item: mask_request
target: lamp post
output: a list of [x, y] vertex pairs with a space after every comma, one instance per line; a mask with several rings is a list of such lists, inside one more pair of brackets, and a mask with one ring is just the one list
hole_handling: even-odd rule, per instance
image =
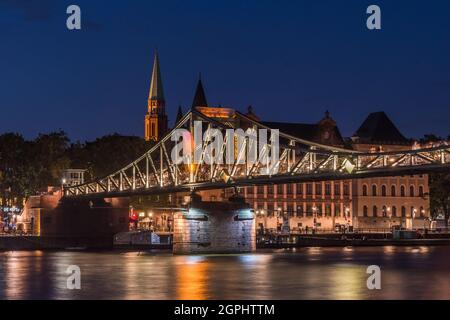
[[67, 182], [66, 178], [63, 178], [61, 181], [61, 195], [65, 194], [64, 193], [64, 186], [65, 186]]
[[266, 210], [262, 209], [261, 208], [260, 213], [263, 217], [264, 221], [263, 226], [263, 233], [264, 235], [266, 231], [265, 230], [267, 226], [267, 215], [265, 215], [265, 211]]
[[312, 209], [313, 211], [313, 232], [315, 235], [317, 227], [316, 221], [317, 217], [317, 207], [315, 206], [314, 205]]
[[[386, 208], [388, 220], [388, 229], [390, 233], [391, 231], [391, 223], [392, 225], [391, 220], [392, 217], [391, 208], [389, 207]], [[387, 233], [386, 236], [387, 238]]]

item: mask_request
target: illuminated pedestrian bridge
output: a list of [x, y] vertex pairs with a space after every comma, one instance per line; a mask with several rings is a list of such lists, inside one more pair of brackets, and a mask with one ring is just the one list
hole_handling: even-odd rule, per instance
[[[277, 132], [277, 138], [273, 139], [276, 128], [271, 128], [236, 111], [233, 119], [226, 118], [222, 119], [209, 117], [194, 109], [182, 117], [175, 127], [146, 153], [125, 167], [105, 177], [79, 185], [66, 187], [64, 191], [65, 197], [124, 197], [139, 195], [183, 192], [265, 184], [346, 179], [355, 179], [379, 176], [396, 176], [450, 171], [450, 147], [446, 145], [425, 149], [372, 153], [367, 153], [324, 145], [309, 141], [281, 132]], [[192, 143], [186, 155], [186, 149], [181, 161], [175, 161], [171, 155], [179, 140], [172, 138], [181, 130], [194, 138], [197, 123], [201, 123], [201, 144]], [[261, 143], [261, 139], [255, 139], [250, 135], [245, 135], [237, 147], [234, 142], [240, 138], [229, 134], [230, 130], [237, 129], [256, 132], [263, 130], [272, 132], [272, 136]], [[220, 132], [224, 138], [218, 150], [213, 151], [216, 161], [206, 161], [215, 137]], [[257, 157], [248, 162], [249, 155], [253, 150], [257, 150]]]

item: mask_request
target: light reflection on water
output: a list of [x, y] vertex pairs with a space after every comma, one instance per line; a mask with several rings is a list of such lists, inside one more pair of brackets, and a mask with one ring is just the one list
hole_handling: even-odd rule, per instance
[[[450, 247], [399, 247], [388, 246], [367, 248], [300, 248], [289, 250], [260, 251], [256, 254], [234, 255], [208, 255], [174, 256], [170, 253], [106, 252], [0, 252], [0, 299], [196, 299], [200, 300], [207, 299], [450, 299]], [[382, 290], [369, 291], [366, 287], [366, 267], [374, 264], [380, 266], [382, 271]], [[82, 273], [82, 290], [74, 291], [66, 289], [66, 270], [69, 265], [79, 265]]]

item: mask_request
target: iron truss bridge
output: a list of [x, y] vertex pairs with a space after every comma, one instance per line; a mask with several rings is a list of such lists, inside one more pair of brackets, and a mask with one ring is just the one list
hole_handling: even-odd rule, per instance
[[[265, 153], [269, 155], [272, 146], [270, 142], [258, 147], [258, 160], [250, 164], [243, 160], [246, 156], [255, 140], [246, 136], [238, 151], [235, 145], [229, 147], [225, 133], [226, 129], [273, 129], [238, 112], [231, 118], [211, 118], [194, 109], [185, 115], [178, 123], [174, 129], [142, 156], [123, 168], [103, 178], [80, 185], [65, 187], [64, 197], [86, 197], [90, 198], [113, 197], [126, 197], [136, 195], [171, 193], [269, 184], [348, 179], [354, 179], [372, 177], [409, 175], [436, 172], [450, 172], [450, 146], [446, 145], [427, 149], [374, 153], [366, 153], [323, 145], [301, 139], [279, 131], [279, 160], [271, 166], [269, 171], [264, 170], [268, 165], [261, 160]], [[218, 129], [225, 137], [220, 156], [223, 158], [228, 148], [233, 148], [232, 164], [208, 164], [205, 160], [205, 151], [213, 138], [208, 135], [199, 146], [191, 148], [188, 158], [193, 160], [195, 149], [202, 155], [198, 163], [185, 163], [177, 164], [172, 161], [170, 153], [176, 142], [170, 140], [175, 129], [184, 129], [193, 134], [195, 122], [202, 124], [203, 133], [208, 129]]]

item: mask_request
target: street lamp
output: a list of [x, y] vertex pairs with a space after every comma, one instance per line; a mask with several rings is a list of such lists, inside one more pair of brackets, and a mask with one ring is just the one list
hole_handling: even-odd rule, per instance
[[61, 194], [64, 194], [64, 186], [65, 186], [67, 182], [66, 178], [63, 178], [61, 181]]
[[315, 206], [314, 205], [312, 209], [313, 211], [313, 227], [314, 225], [313, 230], [315, 234], [316, 232], [317, 226], [316, 222], [317, 216], [317, 207]]

